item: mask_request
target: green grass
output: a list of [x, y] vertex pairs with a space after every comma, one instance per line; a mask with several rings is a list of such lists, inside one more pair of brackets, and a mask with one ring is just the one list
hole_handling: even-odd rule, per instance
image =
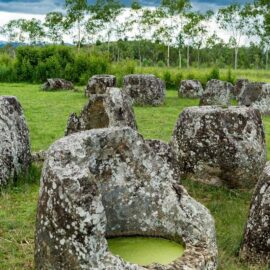
[[[38, 193], [40, 168], [33, 167], [28, 178], [5, 190], [0, 195], [0, 270], [16, 270], [33, 269], [35, 217]], [[75, 93], [70, 91], [44, 93], [40, 91], [38, 85], [20, 84], [0, 84], [0, 95], [12, 95], [17, 96], [23, 107], [30, 130], [32, 145], [33, 150], [47, 149], [55, 140], [63, 136], [68, 116], [72, 111], [79, 112], [86, 101], [81, 90]], [[230, 270], [241, 270], [256, 269], [239, 262], [237, 255], [244, 229], [251, 197], [251, 191], [245, 190], [230, 190], [223, 188], [216, 188], [188, 181], [183, 182], [191, 195], [209, 208], [216, 221], [217, 235], [219, 250], [219, 269]], [[176, 91], [168, 91], [165, 105], [158, 107], [136, 107], [135, 111], [140, 133], [147, 138], [158, 138], [166, 141], [170, 139], [176, 120], [179, 114], [185, 107], [198, 105], [198, 100], [184, 99], [178, 99]], [[269, 153], [270, 139], [270, 117], [264, 117], [267, 143]]]
[[21, 84], [6, 84], [0, 83], [0, 95], [13, 95], [17, 97], [21, 103], [29, 126], [32, 148], [33, 151], [45, 149], [56, 140], [63, 136], [68, 118], [69, 114], [72, 112], [79, 112], [86, 100], [81, 91], [77, 92], [68, 91], [58, 92], [47, 92], [41, 91], [39, 85]]

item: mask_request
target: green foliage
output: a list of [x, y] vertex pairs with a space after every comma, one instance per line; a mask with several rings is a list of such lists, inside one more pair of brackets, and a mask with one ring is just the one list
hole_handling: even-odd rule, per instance
[[[8, 71], [12, 71], [9, 82], [12, 78], [16, 81], [34, 82], [39, 83], [44, 81], [48, 78], [64, 78], [72, 81], [75, 83], [85, 84], [92, 75], [97, 74], [106, 73], [108, 66], [107, 58], [96, 54], [91, 54], [84, 50], [76, 53], [72, 47], [62, 46], [48, 46], [42, 47], [22, 46], [17, 49], [16, 54], [16, 61], [14, 61], [10, 64], [4, 64], [0, 72], [3, 76]], [[7, 81], [2, 78], [0, 74], [0, 81]], [[5, 57], [2, 57], [6, 61]], [[1, 57], [0, 59], [1, 64]]]
[[216, 80], [220, 79], [220, 72], [218, 68], [216, 67], [214, 67], [211, 71], [209, 75], [207, 77], [207, 81], [214, 79], [218, 79]]
[[166, 88], [170, 88], [174, 86], [172, 79], [171, 74], [169, 71], [165, 71], [163, 75], [163, 79], [165, 83], [166, 87]]
[[234, 84], [236, 80], [235, 75], [234, 77], [231, 70], [229, 67], [227, 74], [226, 81], [231, 83]]

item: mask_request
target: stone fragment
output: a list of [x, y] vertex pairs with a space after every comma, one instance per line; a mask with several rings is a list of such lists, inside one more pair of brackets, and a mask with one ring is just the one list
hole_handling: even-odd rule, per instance
[[107, 88], [106, 94], [91, 95], [89, 100], [82, 110], [79, 116], [74, 113], [71, 114], [68, 121], [65, 136], [73, 133], [92, 129], [101, 128], [111, 127], [116, 126], [118, 127], [129, 126], [134, 129], [137, 129], [137, 127], [131, 99], [122, 91], [118, 88]]
[[250, 83], [246, 84], [238, 98], [238, 105], [241, 106], [250, 106], [257, 109], [263, 114], [270, 114], [270, 84], [259, 82], [252, 82], [254, 83]]
[[229, 106], [230, 104], [230, 100], [232, 97], [233, 90], [234, 88], [232, 84], [228, 82], [227, 82], [214, 79], [212, 80], [211, 80], [207, 83], [206, 88], [202, 95], [200, 102], [200, 106], [215, 105], [225, 106]]
[[[35, 262], [37, 270], [89, 269], [104, 270], [112, 269], [123, 270], [169, 270], [183, 270], [187, 269], [206, 270], [217, 269], [217, 249], [214, 222], [209, 212], [206, 208], [189, 196], [183, 186], [177, 184], [178, 179], [174, 179], [169, 165], [147, 145], [142, 137], [134, 129], [127, 128], [115, 128], [97, 129], [78, 133], [65, 137], [54, 144], [50, 149], [43, 169], [38, 206], [36, 233]], [[142, 267], [125, 261], [109, 252], [106, 238], [118, 236], [134, 236], [134, 235], [163, 237], [177, 241], [183, 241], [185, 245], [184, 255], [168, 265], [155, 265]]]
[[146, 75], [142, 74], [134, 74], [132, 75], [124, 76], [123, 89], [133, 100], [135, 104], [142, 105], [152, 105], [156, 106], [164, 103], [165, 95], [165, 91], [166, 91], [164, 82], [155, 76], [150, 74]]
[[197, 180], [206, 183], [220, 186], [223, 185], [233, 188], [249, 188], [255, 186], [266, 162], [266, 149], [264, 128], [259, 111], [252, 108], [242, 107], [232, 107], [226, 108], [211, 106], [204, 106], [202, 107], [191, 107], [184, 110], [181, 114], [176, 124], [172, 139], [172, 148], [176, 152], [179, 163], [181, 174], [184, 178]]
[[147, 144], [155, 153], [169, 164], [170, 168], [173, 172], [174, 176], [175, 179], [179, 179], [180, 181], [180, 173], [179, 166], [178, 164], [176, 155], [172, 148], [170, 144], [167, 143], [160, 140], [152, 139], [150, 140], [145, 140], [145, 141]]
[[233, 94], [236, 99], [238, 99], [238, 98], [247, 84], [249, 83], [249, 80], [247, 79], [238, 79], [236, 82], [236, 83], [234, 87]]
[[88, 83], [85, 90], [85, 94], [88, 98], [89, 97], [93, 94], [105, 94], [106, 91], [109, 86], [109, 88], [116, 87], [116, 77], [112, 75], [102, 74], [104, 75], [98, 75], [92, 76], [88, 82]]
[[244, 238], [240, 252], [240, 258], [251, 263], [266, 265], [270, 265], [270, 162], [267, 163], [262, 174], [254, 192], [250, 208], [249, 217], [245, 229]]
[[59, 78], [49, 78], [51, 79], [47, 79], [47, 80], [42, 86], [42, 90], [46, 91], [55, 90], [73, 90], [74, 88], [74, 86], [72, 82]]
[[13, 181], [18, 175], [22, 173], [26, 173], [30, 165], [31, 161], [29, 131], [25, 119], [22, 108], [16, 97], [10, 96], [0, 96], [0, 187], [2, 187]]
[[179, 98], [180, 96], [188, 98], [197, 98], [201, 97], [201, 96], [203, 92], [203, 88], [200, 82], [201, 81], [195, 80], [182, 80], [180, 86], [178, 93]]

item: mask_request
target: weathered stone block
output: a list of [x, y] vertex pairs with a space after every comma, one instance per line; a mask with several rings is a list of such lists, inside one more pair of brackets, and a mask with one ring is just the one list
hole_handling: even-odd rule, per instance
[[10, 96], [0, 96], [0, 187], [6, 185], [10, 181], [12, 182], [15, 177], [22, 173], [27, 172], [31, 162], [29, 131], [26, 123], [22, 108], [16, 97]]
[[233, 94], [236, 99], [238, 99], [238, 98], [241, 94], [246, 85], [250, 82], [249, 81], [248, 79], [238, 79], [236, 82], [235, 86], [234, 87]]
[[180, 180], [180, 173], [177, 157], [170, 144], [167, 143], [160, 140], [152, 139], [148, 139], [150, 140], [145, 140], [146, 143], [152, 150], [154, 152], [160, 157], [167, 163], [169, 164], [171, 172], [172, 171], [173, 171], [174, 179], [176, 179]]
[[49, 78], [51, 79], [47, 79], [47, 80], [42, 86], [42, 90], [46, 91], [55, 90], [70, 90], [74, 89], [74, 86], [72, 82], [63, 79], [57, 78]]
[[116, 87], [116, 77], [112, 75], [102, 74], [104, 75], [96, 75], [91, 77], [86, 87], [85, 91], [85, 95], [89, 97], [93, 94], [105, 94], [105, 93], [108, 87], [109, 88]]
[[229, 106], [230, 104], [230, 99], [232, 98], [233, 94], [232, 95], [233, 91], [234, 88], [232, 84], [228, 82], [212, 79], [214, 80], [211, 80], [207, 83], [206, 88], [202, 95], [200, 102], [200, 106], [215, 105], [225, 106]]
[[124, 82], [123, 89], [133, 100], [135, 104], [144, 105], [152, 105], [156, 106], [164, 103], [165, 95], [165, 91], [166, 91], [164, 82], [158, 78], [153, 75], [135, 74], [133, 75], [129, 75], [124, 77]]
[[[153, 151], [145, 142], [141, 135], [131, 128], [106, 128], [77, 133], [57, 141], [50, 149], [43, 170], [38, 207], [36, 235], [35, 261], [37, 270], [90, 269], [106, 270], [110, 269], [125, 270], [144, 270], [148, 269], [171, 270], [199, 269], [210, 270], [217, 268], [217, 251], [214, 222], [208, 210], [189, 196], [184, 187], [177, 184], [178, 180], [173, 178], [173, 174], [168, 163]], [[127, 262], [109, 252], [106, 237], [121, 236], [134, 236], [134, 235], [162, 237], [184, 242], [186, 247], [183, 257], [177, 259], [168, 266], [156, 265], [142, 267]]]
[[134, 129], [137, 129], [137, 126], [131, 100], [121, 89], [117, 88], [107, 88], [106, 94], [100, 95], [91, 95], [89, 100], [82, 110], [79, 116], [74, 113], [71, 114], [68, 120], [65, 136], [76, 132], [99, 128], [114, 127], [118, 127], [129, 126]]
[[179, 98], [180, 96], [190, 98], [200, 98], [203, 93], [203, 88], [200, 82], [201, 81], [195, 80], [182, 80], [180, 86], [178, 93]]
[[232, 188], [247, 188], [255, 186], [266, 162], [266, 152], [265, 135], [262, 120], [259, 111], [251, 108], [243, 107], [232, 107], [226, 108], [210, 106], [204, 106], [202, 107], [191, 107], [184, 110], [181, 114], [176, 124], [171, 142], [172, 148], [176, 151], [182, 176], [186, 178], [200, 181], [206, 183], [216, 185], [225, 185]]
[[251, 263], [260, 264], [270, 265], [270, 161], [266, 165], [254, 192], [253, 197], [250, 208], [249, 216], [244, 234], [244, 238], [240, 252], [240, 258]]
[[263, 114], [270, 114], [270, 84], [258, 82], [253, 82], [255, 83], [249, 83], [244, 86], [241, 93], [238, 98], [238, 105], [243, 106], [250, 106], [257, 109]]

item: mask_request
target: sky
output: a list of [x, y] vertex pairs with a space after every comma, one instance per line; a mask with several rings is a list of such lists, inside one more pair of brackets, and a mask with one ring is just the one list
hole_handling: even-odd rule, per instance
[[[8, 22], [9, 20], [22, 18], [27, 19], [35, 18], [43, 21], [46, 13], [53, 11], [63, 11], [63, 5], [65, 0], [25, 0], [27, 1], [19, 0], [0, 0], [0, 27]], [[210, 9], [214, 10], [218, 10], [218, 8], [225, 6], [231, 3], [235, 2], [235, 0], [191, 0], [194, 10], [205, 11]], [[229, 34], [220, 31], [215, 24], [211, 24], [210, 27], [213, 32], [217, 30], [221, 36], [225, 40], [229, 38]], [[160, 0], [141, 0], [142, 5], [147, 6], [154, 6], [158, 5]], [[131, 2], [131, 0], [121, 0], [124, 5], [128, 6]], [[65, 38], [65, 42], [72, 42], [72, 38], [68, 36]], [[243, 3], [253, 0], [238, 0], [238, 2]], [[6, 40], [6, 38], [0, 35], [0, 41]], [[87, 0], [93, 3], [96, 0]]]
[[[19, 0], [0, 0], [0, 12], [22, 13], [29, 14], [35, 14], [39, 15], [41, 14], [45, 14], [51, 11], [61, 10], [62, 6], [63, 6], [64, 0], [25, 0], [27, 1]], [[224, 6], [235, 1], [233, 0], [192, 0], [193, 5], [195, 9], [202, 10], [206, 10], [210, 8], [215, 9], [221, 6]], [[141, 3], [146, 6], [154, 6], [158, 4], [160, 0], [152, 0], [148, 1], [146, 0], [142, 0]], [[131, 0], [121, 0], [126, 5], [130, 4]], [[238, 2], [243, 3], [247, 2], [249, 0], [238, 0]], [[95, 0], [90, 0], [88, 1], [92, 2]], [[2, 21], [0, 16], [0, 23]]]

